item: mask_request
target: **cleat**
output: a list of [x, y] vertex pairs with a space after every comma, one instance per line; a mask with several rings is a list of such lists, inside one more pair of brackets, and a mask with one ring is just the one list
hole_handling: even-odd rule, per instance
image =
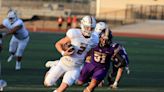
[[7, 60], [7, 62], [10, 62], [13, 58], [15, 56], [12, 55], [11, 54]]
[[56, 66], [58, 64], [59, 60], [55, 60], [57, 61], [47, 61], [45, 65], [45, 67], [50, 68], [53, 66]]
[[15, 70], [20, 70], [21, 68], [21, 62], [17, 62], [16, 60], [16, 63]]

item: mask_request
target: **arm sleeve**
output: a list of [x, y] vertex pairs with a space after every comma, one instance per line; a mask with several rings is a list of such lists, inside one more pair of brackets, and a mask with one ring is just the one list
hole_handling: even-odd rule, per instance
[[129, 64], [129, 60], [128, 55], [124, 47], [122, 50], [122, 54], [123, 53], [126, 63], [126, 66], [130, 65]]
[[98, 45], [99, 41], [99, 35], [94, 32], [89, 43], [90, 43], [90, 45], [92, 48]]
[[18, 20], [18, 22], [17, 20], [15, 24], [14, 22], [14, 27], [18, 26], [23, 25], [23, 21], [22, 20]]

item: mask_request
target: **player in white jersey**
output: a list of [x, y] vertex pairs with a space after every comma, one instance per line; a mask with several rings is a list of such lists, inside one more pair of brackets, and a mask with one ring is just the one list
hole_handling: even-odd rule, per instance
[[[64, 74], [64, 76], [62, 82], [59, 87], [53, 92], [63, 92], [70, 86], [71, 86], [78, 77], [80, 72], [80, 67], [83, 65], [85, 57], [88, 51], [93, 47], [97, 45], [99, 41], [99, 37], [97, 32], [93, 32], [94, 29], [96, 25], [96, 21], [94, 17], [88, 16], [86, 16], [82, 18], [81, 23], [81, 29], [69, 29], [66, 34], [66, 37], [65, 37], [58, 41], [55, 45], [57, 50], [63, 55], [60, 59], [59, 63], [55, 66], [52, 66], [48, 72], [47, 72], [45, 77], [44, 84], [46, 86], [50, 86], [54, 85], [57, 80]], [[61, 47], [67, 42], [71, 43], [74, 49], [75, 50], [69, 51], [70, 49], [65, 50]]]
[[9, 51], [11, 55], [9, 57], [7, 61], [9, 62], [14, 58], [12, 57], [16, 57], [16, 63], [15, 68], [16, 70], [20, 70], [21, 68], [21, 62], [23, 54], [24, 51], [29, 40], [29, 33], [27, 29], [25, 27], [23, 21], [19, 18], [18, 17], [15, 11], [13, 10], [9, 10], [8, 13], [7, 18], [4, 19], [2, 24], [0, 25], [0, 29], [5, 28], [9, 31], [5, 32], [3, 32], [2, 35], [2, 37], [9, 36], [7, 35], [12, 35], [12, 37], [10, 41], [9, 47]]

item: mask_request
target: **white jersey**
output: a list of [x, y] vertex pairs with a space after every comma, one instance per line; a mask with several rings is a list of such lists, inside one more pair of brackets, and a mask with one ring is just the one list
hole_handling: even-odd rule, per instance
[[59, 78], [61, 76], [64, 74], [64, 76], [62, 82], [67, 83], [69, 86], [73, 84], [75, 80], [79, 77], [81, 68], [82, 64], [83, 65], [85, 57], [88, 51], [92, 48], [97, 45], [99, 41], [99, 37], [98, 34], [94, 33], [93, 32], [90, 38], [85, 38], [82, 34], [80, 29], [70, 29], [66, 34], [66, 36], [70, 38], [71, 39], [71, 43], [74, 47], [75, 51], [71, 56], [62, 56], [59, 62], [56, 66], [52, 66], [50, 70], [47, 73], [47, 77], [46, 75], [44, 83], [47, 85], [52, 86]]
[[74, 47], [75, 51], [74, 52], [71, 56], [63, 56], [61, 59], [62, 62], [63, 60], [63, 63], [69, 66], [81, 66], [84, 62], [85, 57], [89, 50], [98, 44], [99, 40], [99, 36], [97, 34], [93, 33], [92, 33], [90, 38], [85, 38], [81, 32], [81, 30], [79, 29], [71, 29], [66, 33], [67, 34], [65, 35], [71, 39], [71, 43]]
[[24, 24], [22, 20], [18, 18], [12, 25], [8, 19], [7, 17], [5, 20], [4, 18], [3, 25], [10, 30], [17, 26], [22, 25], [22, 28], [19, 30], [15, 32], [17, 33], [13, 34], [17, 39], [22, 40], [28, 37], [29, 35], [28, 30], [26, 29]]

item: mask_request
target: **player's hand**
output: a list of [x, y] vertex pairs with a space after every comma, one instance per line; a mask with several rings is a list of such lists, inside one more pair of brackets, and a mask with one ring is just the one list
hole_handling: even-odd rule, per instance
[[118, 87], [118, 82], [116, 80], [110, 87], [113, 89], [117, 89], [118, 88], [117, 85]]
[[74, 52], [73, 48], [71, 47], [69, 47], [65, 52], [64, 50], [63, 56], [68, 56], [73, 54]]
[[130, 73], [130, 71], [129, 67], [125, 67], [126, 72], [129, 76]]

